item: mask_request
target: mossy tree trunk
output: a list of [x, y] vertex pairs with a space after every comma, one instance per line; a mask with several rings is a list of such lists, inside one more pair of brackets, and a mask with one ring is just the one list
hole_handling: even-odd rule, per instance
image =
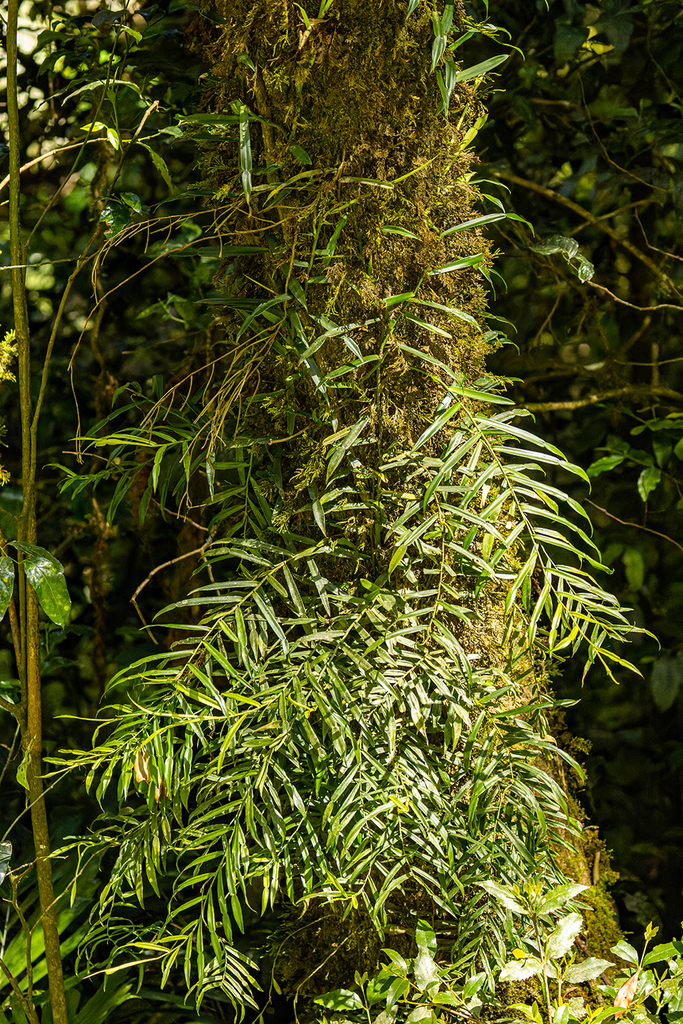
[[[119, 759], [123, 800], [136, 781], [148, 803], [118, 823], [102, 822], [122, 848], [106, 898], [143, 885], [142, 860], [153, 886], [165, 843], [178, 860], [162, 954], [172, 966], [186, 943], [186, 978], [201, 989], [217, 983], [204, 954], [210, 943], [226, 978], [235, 967], [229, 947], [248, 910], [282, 914], [285, 937], [274, 970], [286, 992], [320, 992], [345, 983], [372, 964], [383, 941], [406, 946], [417, 916], [432, 919], [464, 973], [505, 953], [505, 915], [480, 882], [556, 881], [561, 875], [552, 846], [570, 827], [566, 798], [554, 772], [538, 760], [554, 748], [547, 735], [529, 617], [538, 575], [542, 612], [552, 623], [548, 644], [589, 635], [594, 657], [618, 612], [598, 595], [587, 614], [570, 569], [559, 576], [531, 521], [546, 499], [530, 451], [513, 461], [520, 432], [488, 409], [501, 403], [501, 383], [486, 374], [485, 357], [499, 336], [487, 330], [484, 280], [492, 261], [490, 246], [475, 225], [481, 203], [468, 150], [484, 114], [480, 76], [457, 82], [450, 54], [450, 111], [439, 111], [440, 88], [430, 66], [442, 60], [448, 19], [465, 29], [465, 5], [453, 4], [433, 17], [422, 3], [409, 16], [405, 1], [221, 0], [189, 30], [193, 47], [209, 63], [202, 112], [187, 119], [204, 149], [202, 188], [215, 212], [209, 253], [223, 258], [215, 283], [212, 365], [182, 458], [189, 496], [193, 473], [211, 497], [201, 504], [211, 538], [204, 549], [212, 576], [183, 606], [203, 607], [204, 617], [182, 652], [117, 676], [135, 698], [91, 761], [105, 771], [101, 797]], [[186, 406], [174, 402], [180, 386], [170, 389], [144, 422], [145, 445], [152, 445], [158, 420], [164, 431], [150, 486], [163, 474], [169, 435]]]

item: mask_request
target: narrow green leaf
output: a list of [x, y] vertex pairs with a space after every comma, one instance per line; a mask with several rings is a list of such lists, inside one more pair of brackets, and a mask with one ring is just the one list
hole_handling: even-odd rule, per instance
[[475, 77], [479, 77], [488, 73], [508, 59], [509, 54], [500, 54], [478, 64], [457, 72], [457, 82], [459, 83], [470, 80]]
[[145, 143], [138, 140], [138, 144], [142, 145], [149, 153], [153, 164], [155, 168], [159, 173], [170, 192], [173, 192], [173, 182], [166, 162], [161, 155]]
[[461, 258], [430, 272], [428, 276], [436, 276], [442, 274], [460, 270], [479, 265], [483, 259], [483, 253]]
[[507, 213], [492, 213], [494, 214], [483, 215], [458, 224], [443, 231], [441, 237], [445, 237], [452, 234], [486, 224], [490, 223], [494, 223], [507, 217]]
[[304, 148], [297, 144], [290, 145], [290, 150], [295, 158], [301, 163], [305, 165], [312, 165], [312, 158]]
[[394, 234], [413, 239], [419, 240], [419, 236], [407, 229], [400, 226], [390, 225], [382, 225], [382, 233], [387, 234]]
[[235, 112], [239, 114], [239, 164], [241, 175], [242, 188], [247, 201], [250, 201], [252, 190], [252, 157], [249, 122], [250, 118], [250, 112], [246, 106], [238, 101], [234, 101], [232, 105]]
[[367, 415], [360, 418], [349, 430], [338, 445], [334, 447], [330, 453], [328, 466], [325, 480], [329, 481], [340, 464], [346, 453], [353, 445], [367, 425], [371, 417]]
[[415, 453], [435, 434], [445, 426], [447, 422], [457, 414], [460, 408], [459, 404], [454, 403], [448, 408], [444, 409], [420, 436], [413, 446], [411, 454]]

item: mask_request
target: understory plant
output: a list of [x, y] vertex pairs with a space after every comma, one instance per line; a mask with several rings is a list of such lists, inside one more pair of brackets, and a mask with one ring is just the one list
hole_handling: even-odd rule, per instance
[[[549, 1021], [559, 1024], [583, 1021], [587, 1024], [622, 1019], [640, 1024], [659, 1021], [663, 1012], [669, 1020], [678, 1020], [683, 1008], [683, 941], [659, 944], [648, 952], [648, 946], [657, 930], [650, 924], [645, 932], [642, 954], [624, 939], [611, 948], [616, 957], [630, 965], [629, 974], [615, 974], [613, 962], [593, 957], [580, 957], [576, 942], [585, 928], [577, 897], [589, 887], [574, 883], [563, 883], [548, 889], [534, 880], [508, 887], [489, 880], [479, 884], [508, 911], [507, 936], [514, 958], [499, 971], [497, 990], [485, 971], [475, 973], [456, 958], [437, 957], [437, 943], [434, 929], [423, 920], [415, 928], [416, 957], [406, 958], [390, 948], [382, 950], [389, 960], [372, 976], [356, 974], [353, 986], [324, 993], [315, 999], [321, 1022], [384, 1024], [402, 1024], [428, 1020], [432, 1024], [453, 1019], [524, 1020], [538, 1024]], [[538, 997], [532, 1001], [514, 1002], [521, 983], [525, 983], [537, 978]]]
[[[572, 883], [560, 885], [549, 891], [534, 881], [509, 887], [489, 881], [482, 884], [520, 924], [509, 929], [513, 957], [499, 973], [499, 982], [513, 984], [537, 977], [540, 987], [539, 1000], [532, 1003], [511, 1003], [508, 1008], [539, 1024], [545, 1019], [560, 1024], [575, 1021], [597, 1022], [625, 1017], [633, 1021], [659, 1021], [663, 1012], [670, 1019], [677, 1020], [683, 1006], [683, 941], [673, 941], [657, 945], [648, 952], [648, 945], [658, 930], [650, 924], [645, 931], [642, 954], [624, 939], [611, 948], [611, 952], [631, 966], [627, 976], [612, 973], [615, 963], [593, 957], [579, 958], [576, 940], [584, 930], [581, 903], [575, 899], [588, 886]], [[593, 983], [587, 996], [585, 989], [587, 983]], [[603, 984], [594, 984], [599, 977]], [[651, 970], [654, 965], [666, 965]]]

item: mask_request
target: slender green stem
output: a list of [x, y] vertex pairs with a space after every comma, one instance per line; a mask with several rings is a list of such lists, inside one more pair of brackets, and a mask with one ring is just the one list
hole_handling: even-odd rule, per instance
[[[19, 592], [19, 613], [21, 704], [19, 719], [22, 729], [22, 750], [28, 755], [27, 776], [48, 976], [51, 1008], [54, 1024], [68, 1024], [68, 1019], [62, 969], [59, 934], [52, 881], [49, 834], [42, 778], [42, 718], [38, 602], [35, 594], [28, 585], [20, 558], [17, 583]], [[20, 403], [23, 509], [19, 525], [19, 538], [34, 544], [36, 535], [35, 457], [32, 432], [31, 371], [30, 331], [25, 283], [25, 265], [26, 247], [22, 241], [20, 207], [21, 138], [18, 101], [18, 55], [17, 40], [19, 0], [9, 0], [7, 18], [7, 103], [10, 143], [9, 219], [14, 321], [18, 352], [18, 386]]]
[[547, 958], [547, 950], [542, 944], [538, 926], [538, 920], [534, 916], [533, 921], [534, 930], [539, 953], [542, 963], [542, 973], [545, 998], [549, 1021], [552, 1021], [552, 1007], [549, 988], [546, 966]]

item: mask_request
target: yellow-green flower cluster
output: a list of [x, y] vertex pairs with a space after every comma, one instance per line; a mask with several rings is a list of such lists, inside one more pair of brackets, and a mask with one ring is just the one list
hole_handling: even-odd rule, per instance
[[[16, 378], [10, 369], [11, 362], [17, 356], [17, 348], [15, 344], [15, 330], [10, 330], [5, 333], [4, 337], [0, 342], [0, 384], [4, 381], [15, 381]], [[0, 463], [0, 487], [9, 482], [10, 478], [10, 473]], [[0, 437], [4, 434], [5, 430], [4, 425], [0, 425]]]

